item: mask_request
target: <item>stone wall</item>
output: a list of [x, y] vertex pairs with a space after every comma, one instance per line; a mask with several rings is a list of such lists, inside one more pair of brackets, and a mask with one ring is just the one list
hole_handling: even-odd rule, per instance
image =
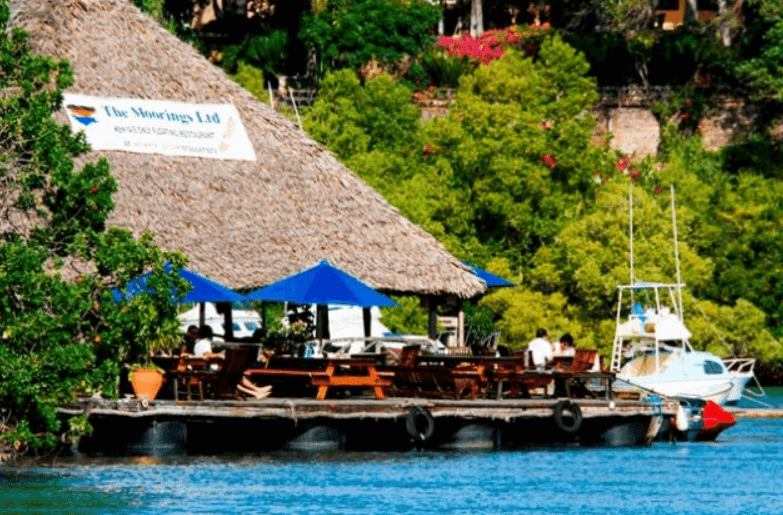
[[[593, 136], [596, 143], [605, 142], [609, 133], [614, 134], [610, 144], [612, 148], [619, 149], [628, 154], [642, 156], [656, 153], [660, 142], [660, 126], [650, 110], [643, 107], [615, 107], [602, 109], [594, 113], [597, 119], [597, 124]], [[713, 113], [705, 116], [699, 126], [699, 131], [702, 135], [704, 144], [707, 149], [714, 151], [726, 145], [734, 138], [752, 133], [759, 128], [759, 114], [756, 108], [740, 102], [726, 102]]]
[[642, 156], [656, 153], [660, 140], [660, 128], [656, 119], [648, 108], [608, 108], [596, 112], [597, 124], [593, 135], [596, 143], [606, 139], [609, 132], [613, 135], [609, 146], [620, 150], [627, 154], [634, 154]]
[[[622, 107], [604, 105], [593, 112], [597, 120], [596, 128], [593, 132], [593, 144], [604, 144], [609, 140], [610, 146], [630, 155], [643, 156], [657, 153], [661, 134], [659, 123], [648, 106]], [[726, 145], [734, 138], [751, 133], [759, 129], [759, 114], [757, 108], [732, 99], [725, 99], [713, 113], [704, 117], [699, 127], [706, 148], [715, 151]], [[437, 116], [444, 116], [448, 114], [449, 102], [445, 100], [431, 100], [426, 102], [419, 102], [423, 118], [431, 118]], [[783, 142], [783, 125], [772, 133]]]

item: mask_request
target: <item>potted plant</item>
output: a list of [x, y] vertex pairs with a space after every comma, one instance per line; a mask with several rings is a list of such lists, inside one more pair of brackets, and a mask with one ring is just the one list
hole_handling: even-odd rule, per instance
[[136, 398], [150, 400], [155, 399], [162, 386], [165, 379], [164, 373], [162, 369], [153, 363], [148, 363], [130, 365], [129, 373], [129, 378]]

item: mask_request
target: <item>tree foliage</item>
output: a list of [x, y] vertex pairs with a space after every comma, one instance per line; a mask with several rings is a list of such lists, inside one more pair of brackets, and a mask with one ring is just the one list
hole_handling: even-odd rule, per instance
[[431, 34], [431, 27], [438, 22], [439, 7], [423, 0], [329, 0], [325, 9], [315, 14], [305, 16], [299, 38], [306, 44], [317, 49], [320, 77], [329, 71], [344, 68], [356, 69], [372, 60], [387, 64], [395, 63], [406, 56], [417, 56], [434, 38]]
[[[51, 116], [62, 103], [62, 91], [74, 81], [69, 63], [31, 54], [27, 44], [27, 35], [16, 27], [0, 41], [0, 134], [0, 216], [3, 234], [0, 240], [0, 457], [29, 449], [49, 449], [55, 444], [54, 434], [62, 430], [56, 407], [75, 399], [75, 393], [116, 395], [116, 384], [122, 361], [146, 357], [149, 347], [176, 334], [175, 306], [168, 295], [156, 296], [145, 294], [130, 302], [114, 303], [110, 290], [152, 265], [159, 273], [165, 259], [180, 267], [185, 259], [178, 254], [165, 254], [156, 247], [150, 234], [135, 240], [129, 231], [106, 227], [107, 216], [114, 206], [111, 195], [118, 189], [105, 159], [76, 170], [73, 158], [90, 150], [82, 135], [72, 135], [70, 127], [57, 124]], [[185, 286], [162, 273], [153, 274], [150, 285], [163, 292], [174, 286], [185, 292]], [[9, 13], [7, 0], [0, 3], [0, 27], [6, 35]], [[87, 426], [77, 421], [74, 426], [86, 430]]]
[[[641, 280], [674, 282], [676, 270], [668, 184], [676, 183], [679, 250], [683, 280], [688, 286], [684, 308], [695, 335], [693, 344], [728, 356], [751, 352], [764, 359], [781, 359], [779, 344], [765, 327], [765, 313], [774, 314], [781, 303], [776, 268], [769, 264], [779, 257], [774, 217], [779, 201], [779, 182], [742, 168], [728, 173], [721, 155], [705, 151], [697, 133], [683, 138], [672, 125], [665, 128], [660, 164], [652, 157], [632, 159], [591, 141], [595, 121], [589, 113], [596, 96], [585, 59], [555, 35], [546, 37], [535, 54], [513, 52], [462, 77], [448, 115], [419, 124], [417, 111], [409, 103], [409, 91], [387, 77], [361, 84], [353, 72], [342, 71], [328, 76], [304, 127], [408, 216], [438, 238], [453, 254], [512, 278], [522, 271], [520, 286], [491, 293], [470, 311], [480, 326], [491, 313], [491, 323], [503, 333], [503, 343], [514, 349], [524, 346], [538, 327], [545, 327], [554, 335], [570, 331], [581, 347], [596, 348], [608, 356], [613, 338], [617, 285], [630, 282], [629, 241], [629, 189], [633, 184], [635, 277]], [[412, 307], [408, 306], [392, 318], [403, 332]], [[376, 120], [387, 130], [377, 131]]]

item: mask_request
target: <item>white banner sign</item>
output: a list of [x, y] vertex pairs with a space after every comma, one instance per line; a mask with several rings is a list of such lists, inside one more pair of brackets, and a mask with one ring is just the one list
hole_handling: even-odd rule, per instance
[[84, 131], [88, 142], [94, 150], [120, 150], [132, 152], [239, 160], [256, 160], [255, 154], [235, 106], [226, 104], [193, 104], [159, 101], [95, 97], [64, 93], [64, 105], [74, 132]]

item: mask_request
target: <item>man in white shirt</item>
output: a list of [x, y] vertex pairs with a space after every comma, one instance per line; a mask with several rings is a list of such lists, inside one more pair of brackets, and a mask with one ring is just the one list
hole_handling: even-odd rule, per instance
[[207, 325], [204, 325], [199, 328], [198, 334], [198, 338], [194, 345], [193, 354], [196, 356], [204, 356], [212, 353], [212, 345], [213, 331], [211, 327]]
[[546, 330], [541, 328], [536, 331], [536, 338], [529, 343], [527, 349], [532, 355], [533, 365], [542, 370], [553, 357], [553, 350], [548, 338], [548, 334]]

